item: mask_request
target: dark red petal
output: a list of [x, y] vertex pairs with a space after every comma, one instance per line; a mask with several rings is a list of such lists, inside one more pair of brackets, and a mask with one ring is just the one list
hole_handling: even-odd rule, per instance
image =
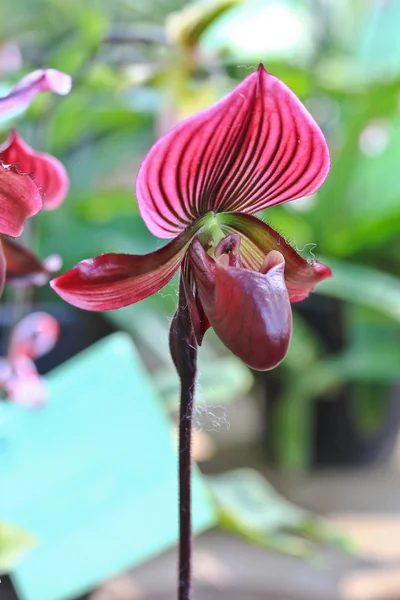
[[253, 73], [228, 95], [216, 104], [185, 121], [170, 131], [155, 144], [143, 162], [138, 175], [136, 190], [140, 211], [149, 229], [159, 237], [173, 237], [193, 220], [210, 211], [216, 212], [235, 211], [254, 213], [269, 206], [313, 193], [321, 186], [329, 171], [329, 153], [325, 139], [317, 124], [292, 91], [260, 65], [258, 71]]
[[196, 372], [197, 364], [197, 344], [189, 310], [183, 280], [183, 276], [181, 272], [178, 294], [178, 306], [171, 322], [169, 334], [169, 343], [171, 356], [180, 379], [186, 383], [193, 384], [193, 377]]
[[29, 250], [17, 242], [9, 238], [2, 237], [2, 244], [6, 262], [6, 282], [15, 285], [43, 285], [48, 281], [50, 273], [44, 264]]
[[47, 353], [53, 348], [57, 341], [59, 336], [60, 330], [57, 320], [49, 314], [42, 312], [34, 312], [21, 319], [13, 329], [10, 337], [9, 350], [9, 355], [12, 360], [21, 355], [34, 359], [39, 357]]
[[51, 155], [33, 150], [30, 146], [23, 141], [16, 131], [12, 131], [8, 139], [4, 144], [0, 145], [0, 160], [5, 164], [11, 164], [16, 167], [23, 173], [29, 173], [40, 189], [43, 199], [43, 208], [49, 210], [57, 208], [63, 201], [67, 194], [69, 186], [69, 179], [66, 171], [61, 162]]
[[274, 266], [265, 274], [235, 267], [225, 266], [218, 261], [214, 262], [205, 252], [199, 241], [195, 239], [190, 248], [189, 253], [191, 263], [202, 304], [211, 325], [222, 342], [245, 363], [253, 369], [266, 370], [276, 367], [285, 357], [290, 341], [292, 329], [292, 317], [290, 303], [284, 280], [284, 260], [281, 256], [281, 263]]
[[261, 270], [267, 254], [273, 250], [279, 251], [285, 257], [285, 281], [291, 302], [296, 302], [306, 298], [317, 283], [332, 276], [331, 270], [323, 264], [314, 261], [309, 263], [276, 231], [258, 218], [249, 215], [232, 213], [218, 214], [218, 220], [224, 233], [239, 233], [241, 237], [240, 253], [245, 265], [249, 268], [255, 270]]
[[117, 309], [139, 301], [160, 290], [172, 277], [178, 269], [188, 247], [200, 224], [196, 224], [189, 228], [163, 248], [146, 255], [107, 254], [82, 261], [69, 271], [49, 282], [59, 296], [69, 303], [82, 309], [98, 311]]
[[186, 257], [182, 265], [182, 272], [180, 284], [183, 288], [185, 295], [188, 312], [191, 322], [196, 341], [199, 346], [202, 344], [203, 337], [210, 326], [208, 319], [205, 314], [200, 300], [198, 294], [189, 262]]
[[28, 107], [38, 93], [45, 91], [50, 91], [62, 95], [68, 94], [71, 88], [71, 76], [53, 69], [41, 69], [33, 72], [24, 77], [9, 93], [6, 97], [0, 98], [0, 117], [12, 116], [15, 111]]
[[42, 207], [42, 198], [38, 188], [29, 175], [23, 174], [13, 167], [4, 165], [0, 161], [0, 234], [5, 234], [14, 237], [18, 237], [22, 232], [25, 221], [30, 217], [37, 213]]

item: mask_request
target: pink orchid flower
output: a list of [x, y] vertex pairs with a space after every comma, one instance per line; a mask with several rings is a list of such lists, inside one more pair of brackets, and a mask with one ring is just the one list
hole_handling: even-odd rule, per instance
[[313, 261], [308, 264], [277, 231], [253, 215], [260, 210], [316, 192], [327, 176], [330, 165], [328, 146], [319, 127], [292, 91], [261, 66], [222, 100], [172, 129], [154, 145], [141, 165], [136, 186], [139, 209], [148, 229], [159, 238], [174, 238], [165, 247], [143, 256], [116, 254], [107, 254], [81, 262], [72, 269], [51, 282], [53, 289], [67, 302], [86, 310], [107, 310], [119, 308], [141, 300], [161, 289], [181, 266], [180, 304], [187, 305], [194, 339], [200, 344], [205, 332], [210, 326], [229, 349], [251, 367], [261, 370], [274, 368], [286, 354], [292, 331], [291, 303], [305, 298], [319, 281], [332, 275], [328, 267]]
[[11, 332], [8, 356], [0, 359], [0, 387], [9, 399], [28, 408], [38, 408], [44, 405], [47, 399], [47, 391], [44, 383], [37, 371], [34, 360], [49, 352], [55, 345], [59, 336], [59, 326], [55, 318], [45, 313], [37, 312], [29, 315], [20, 321]]
[[11, 164], [22, 173], [29, 173], [41, 192], [43, 203], [43, 209], [48, 210], [54, 210], [63, 202], [68, 192], [69, 186], [69, 179], [65, 168], [59, 160], [49, 154], [35, 151], [13, 130], [6, 141], [0, 145], [0, 161], [4, 164]]
[[[12, 131], [7, 141], [0, 146], [0, 235], [3, 234], [0, 245], [0, 294], [6, 280], [12, 283], [38, 284], [46, 282], [51, 271], [45, 263], [41, 263], [29, 250], [4, 236], [18, 237], [22, 232], [25, 221], [43, 208], [51, 210], [59, 206], [68, 192], [69, 182], [65, 169], [59, 161], [50, 155], [34, 151], [20, 138], [16, 132]], [[71, 76], [52, 69], [35, 71], [22, 79], [5, 98], [0, 98], [0, 118], [12, 114], [18, 109], [26, 108], [38, 93], [44, 91], [51, 91], [60, 95], [66, 95], [71, 89]]]

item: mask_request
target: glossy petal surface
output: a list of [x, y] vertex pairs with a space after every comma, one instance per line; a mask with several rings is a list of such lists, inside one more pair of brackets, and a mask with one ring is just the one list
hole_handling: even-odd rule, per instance
[[139, 301], [160, 290], [173, 276], [178, 269], [184, 257], [186, 251], [197, 230], [201, 227], [200, 223], [188, 229], [161, 249], [146, 255], [106, 254], [80, 262], [69, 271], [49, 283], [58, 295], [72, 305], [88, 310], [110, 310], [120, 308]]
[[39, 189], [29, 175], [23, 174], [13, 167], [3, 165], [0, 161], [0, 234], [5, 234], [14, 237], [18, 237], [22, 232], [25, 221], [30, 217], [37, 213], [42, 207], [42, 198]]
[[285, 357], [291, 337], [292, 325], [291, 307], [284, 279], [284, 262], [282, 257], [280, 264], [275, 265], [265, 274], [225, 265], [210, 258], [196, 238], [189, 251], [191, 264], [203, 307], [211, 325], [222, 342], [237, 356], [250, 367], [259, 370], [267, 370], [276, 367]]
[[69, 75], [53, 69], [41, 69], [33, 72], [24, 77], [10, 92], [6, 97], [0, 98], [0, 116], [5, 117], [9, 112], [11, 116], [16, 111], [28, 107], [38, 93], [45, 91], [50, 91], [60, 95], [67, 95], [71, 89], [72, 81]]
[[48, 281], [50, 273], [44, 264], [28, 249], [19, 243], [9, 238], [2, 237], [2, 245], [6, 263], [6, 282], [15, 285], [42, 285]]
[[316, 123], [292, 91], [260, 65], [258, 71], [253, 73], [228, 95], [216, 104], [183, 122], [169, 132], [154, 145], [143, 162], [138, 175], [136, 190], [140, 211], [150, 231], [158, 237], [173, 237], [195, 219], [209, 211], [219, 212], [234, 211], [250, 213], [315, 192], [325, 180], [329, 170], [329, 152], [323, 135]]
[[224, 232], [228, 234], [236, 232], [241, 235], [240, 252], [244, 262], [250, 269], [260, 270], [264, 262], [265, 255], [274, 250], [278, 251], [285, 257], [285, 281], [291, 302], [296, 302], [306, 298], [318, 282], [332, 276], [330, 269], [321, 263], [315, 262], [309, 263], [276, 231], [258, 218], [250, 215], [231, 213], [226, 213], [217, 217]]
[[66, 171], [61, 162], [51, 155], [33, 150], [30, 146], [23, 141], [16, 131], [12, 131], [8, 139], [4, 144], [0, 145], [0, 160], [5, 164], [11, 164], [23, 173], [29, 173], [39, 188], [43, 198], [43, 208], [49, 210], [57, 208], [63, 201], [67, 194], [69, 186], [69, 179]]

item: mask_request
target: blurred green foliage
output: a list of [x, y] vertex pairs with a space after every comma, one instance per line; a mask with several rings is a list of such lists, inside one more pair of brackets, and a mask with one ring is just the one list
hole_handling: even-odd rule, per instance
[[[316, 292], [340, 300], [342, 319], [335, 325], [343, 330], [343, 348], [332, 354], [326, 342], [299, 314], [295, 316], [294, 337], [287, 361], [270, 377], [279, 381], [280, 396], [273, 431], [279, 462], [286, 467], [304, 467], [311, 459], [313, 401], [350, 382], [359, 386], [357, 405], [360, 427], [370, 420], [371, 406], [364, 383], [389, 385], [398, 381], [400, 329], [400, 187], [397, 164], [400, 153], [400, 4], [394, 0], [385, 2], [357, 0], [225, 0], [185, 3], [181, 0], [94, 0], [65, 2], [61, 0], [3, 0], [0, 6], [0, 42], [16, 41], [22, 51], [24, 72], [45, 65], [69, 72], [74, 78], [73, 92], [63, 100], [42, 94], [17, 126], [30, 144], [54, 154], [65, 163], [71, 178], [71, 191], [65, 204], [54, 213], [41, 213], [36, 219], [35, 249], [43, 256], [59, 251], [67, 268], [84, 258], [108, 251], [142, 253], [160, 246], [141, 221], [134, 198], [135, 173], [145, 153], [158, 136], [181, 119], [213, 102], [243, 79], [261, 61], [299, 95], [324, 130], [332, 153], [332, 171], [317, 196], [269, 209], [263, 216], [311, 260], [316, 256], [332, 267], [335, 276], [317, 287]], [[172, 284], [166, 294], [158, 294], [147, 307], [147, 315], [155, 319], [159, 310], [172, 313], [176, 290]], [[132, 331], [143, 317], [128, 309], [111, 317]], [[5, 73], [3, 83], [11, 85], [22, 73]], [[38, 295], [49, 298], [52, 291], [43, 288]], [[11, 123], [2, 124], [5, 133]]]

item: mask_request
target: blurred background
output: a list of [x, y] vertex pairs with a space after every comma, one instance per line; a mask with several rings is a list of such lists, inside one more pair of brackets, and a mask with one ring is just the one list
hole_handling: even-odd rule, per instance
[[[267, 374], [253, 373], [227, 352], [211, 331], [200, 351], [200, 375], [194, 456], [209, 483], [220, 527], [199, 537], [195, 570], [199, 599], [281, 600], [400, 599], [400, 457], [398, 443], [400, 423], [400, 3], [396, 0], [211, 0], [191, 3], [180, 0], [2, 0], [0, 7], [0, 91], [5, 94], [25, 72], [45, 66], [65, 71], [73, 76], [73, 91], [63, 99], [44, 93], [18, 120], [18, 130], [30, 145], [57, 156], [66, 166], [72, 185], [67, 199], [57, 211], [38, 214], [26, 229], [24, 241], [43, 258], [57, 251], [68, 268], [80, 260], [106, 252], [145, 253], [161, 246], [141, 222], [134, 196], [135, 174], [152, 142], [177, 123], [222, 97], [263, 61], [267, 70], [282, 79], [300, 97], [326, 134], [333, 164], [327, 181], [316, 195], [268, 209], [262, 216], [308, 259], [316, 258], [331, 267], [334, 277], [318, 286], [310, 298], [294, 306], [294, 332], [289, 354], [281, 366]], [[109, 334], [121, 330], [131, 335], [155, 387], [161, 408], [174, 423], [179, 385], [168, 353], [168, 326], [176, 304], [176, 280], [161, 292], [135, 306], [102, 315], [84, 313], [63, 304], [47, 286], [33, 290], [6, 290], [0, 308], [3, 354], [13, 322], [35, 308], [52, 313], [62, 326], [57, 347], [37, 364], [44, 374]], [[174, 597], [175, 553], [160, 553], [149, 561], [86, 590], [92, 600], [168, 599]], [[0, 592], [16, 598], [11, 582], [4, 579]], [[240, 468], [235, 480], [215, 477]], [[0, 122], [2, 139], [15, 123]]]

